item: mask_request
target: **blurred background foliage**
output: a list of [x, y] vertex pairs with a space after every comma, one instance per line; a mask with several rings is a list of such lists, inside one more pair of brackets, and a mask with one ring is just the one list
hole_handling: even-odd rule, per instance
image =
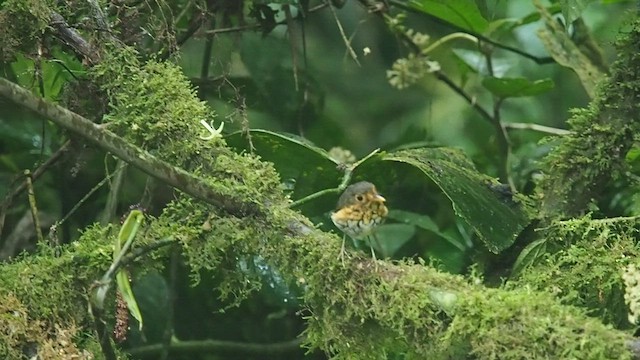
[[[240, 151], [253, 151], [275, 164], [294, 201], [321, 190], [338, 187], [344, 176], [338, 164], [362, 158], [378, 148], [383, 152], [355, 168], [352, 181], [367, 180], [376, 184], [391, 209], [388, 222], [380, 228], [381, 247], [378, 252], [390, 258], [422, 258], [446, 271], [457, 273], [478, 271], [489, 279], [505, 276], [524, 243], [518, 244], [498, 256], [488, 251], [469, 221], [464, 221], [454, 209], [457, 197], [445, 193], [435, 177], [406, 162], [385, 161], [385, 156], [403, 149], [450, 147], [462, 149], [479, 173], [500, 179], [504, 186], [488, 181], [487, 185], [510, 200], [512, 190], [533, 196], [538, 162], [563, 132], [572, 108], [587, 106], [590, 94], [574, 71], [555, 62], [537, 32], [546, 26], [530, 0], [384, 1], [286, 1], [182, 0], [169, 2], [112, 1], [104, 5], [116, 37], [138, 49], [143, 57], [175, 60], [197, 88], [198, 95], [218, 113], [214, 122], [224, 121], [228, 143]], [[109, 192], [104, 180], [115, 168], [117, 161], [6, 100], [0, 98], [0, 195], [4, 200], [0, 255], [5, 260], [34, 247], [35, 235], [25, 194], [7, 202], [6, 198], [22, 180], [22, 171], [36, 168], [64, 146], [68, 149], [34, 184], [42, 226], [45, 230], [58, 221], [57, 241], [67, 243], [77, 238], [80, 230], [101, 218]], [[297, 300], [298, 288], [284, 283], [276, 270], [256, 259], [252, 264], [237, 264], [238, 270], [262, 273], [262, 290], [236, 307], [217, 299], [215, 273], [192, 286], [187, 268], [179, 268], [171, 283], [169, 273], [151, 272], [134, 277], [134, 289], [146, 322], [143, 335], [133, 328], [125, 346], [132, 348], [161, 342], [168, 318], [169, 294], [176, 296], [173, 325], [180, 340], [212, 339], [264, 344], [291, 341], [303, 331], [305, 314]], [[86, 82], [86, 68], [69, 50], [42, 36], [37, 49], [20, 56], [2, 57], [1, 75], [99, 123], [108, 106], [92, 100], [100, 92]], [[615, 57], [613, 46], [616, 34], [627, 25], [635, 1], [555, 1], [543, 4], [554, 20], [602, 72]], [[636, 188], [622, 183], [594, 211], [610, 216], [638, 214], [638, 204], [630, 195]], [[301, 204], [298, 208], [326, 231], [336, 231], [329, 218], [338, 196], [335, 192]], [[146, 176], [129, 168], [118, 204], [119, 214], [143, 198]], [[62, 13], [71, 25], [90, 35], [88, 4], [71, 1]], [[510, 146], [507, 153], [500, 143], [501, 132], [478, 109], [477, 105], [503, 124]], [[293, 349], [268, 358], [323, 358], [325, 354], [309, 353]], [[471, 42], [468, 37], [480, 35], [494, 42]], [[252, 357], [232, 350], [227, 358]], [[630, 163], [637, 163], [637, 150], [628, 155]], [[496, 225], [517, 220], [493, 218]], [[530, 124], [548, 126], [541, 131]], [[192, 354], [172, 358], [197, 358]], [[216, 358], [200, 354], [201, 359]]]

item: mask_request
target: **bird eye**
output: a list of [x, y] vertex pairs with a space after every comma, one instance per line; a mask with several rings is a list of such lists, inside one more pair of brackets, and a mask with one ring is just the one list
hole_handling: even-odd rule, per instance
[[355, 195], [357, 196], [355, 197], [358, 202], [362, 202], [364, 200], [364, 196], [361, 194], [357, 194], [359, 195]]

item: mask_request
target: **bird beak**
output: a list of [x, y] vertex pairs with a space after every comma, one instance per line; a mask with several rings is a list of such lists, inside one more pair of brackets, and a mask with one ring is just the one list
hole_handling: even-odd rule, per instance
[[377, 201], [384, 202], [387, 200], [384, 197], [378, 194], [376, 194], [375, 199]]

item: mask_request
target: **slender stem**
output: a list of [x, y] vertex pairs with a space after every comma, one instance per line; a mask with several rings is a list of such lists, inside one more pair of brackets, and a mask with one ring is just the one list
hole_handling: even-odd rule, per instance
[[467, 101], [481, 116], [485, 120], [494, 125], [495, 121], [492, 115], [477, 102], [475, 98], [466, 93], [463, 89], [456, 84], [445, 74], [441, 71], [437, 71], [433, 73], [435, 77], [439, 80], [443, 82], [451, 89]]
[[[90, 197], [106, 183], [123, 170], [126, 164], [126, 163], [122, 162], [122, 165], [118, 168], [111, 174], [110, 174], [103, 179], [96, 185], [76, 203], [68, 213], [60, 220], [55, 223], [54, 227], [57, 228], [61, 224], [65, 223], [71, 215], [77, 211], [88, 199]], [[52, 233], [50, 236], [54, 234]]]
[[358, 59], [357, 55], [353, 49], [349, 40], [347, 37], [343, 27], [339, 19], [338, 18], [336, 11], [333, 5], [329, 4], [329, 7], [336, 22], [338, 29], [347, 49], [348, 52], [351, 57], [355, 63], [359, 66], [361, 65]]
[[223, 28], [213, 29], [207, 30], [200, 33], [196, 36], [209, 35], [213, 35], [227, 33], [238, 32], [248, 30], [258, 29], [261, 26], [258, 24], [248, 24], [250, 25], [245, 25], [234, 27]]
[[[0, 236], [2, 233], [6, 213], [13, 200], [23, 192], [27, 187], [27, 182], [26, 179], [16, 187], [7, 193], [0, 204]], [[31, 180], [36, 181], [50, 167], [57, 162], [68, 149], [70, 145], [70, 141], [66, 141], [58, 150], [50, 156], [47, 160], [31, 173]]]
[[428, 47], [424, 50], [423, 49], [423, 54], [427, 54], [429, 53], [438, 47], [449, 41], [457, 39], [465, 39], [470, 41], [476, 44], [479, 42], [478, 38], [466, 33], [458, 32], [446, 35], [434, 42]]
[[572, 132], [568, 130], [555, 128], [537, 124], [531, 123], [504, 123], [504, 127], [507, 129], [530, 130], [555, 135], [563, 136], [572, 134]]
[[494, 101], [493, 113], [494, 125], [500, 158], [501, 165], [499, 171], [501, 180], [508, 184], [512, 191], [516, 190], [513, 180], [510, 174], [510, 168], [511, 146], [507, 131], [503, 125], [501, 119], [500, 109], [504, 99], [502, 98], [496, 98]]
[[351, 180], [353, 171], [358, 166], [366, 161], [373, 156], [379, 153], [380, 149], [376, 149], [355, 163], [345, 168], [343, 177], [341, 183], [335, 188], [328, 189], [322, 190], [295, 201], [288, 206], [291, 208], [299, 206], [312, 200], [325, 195], [335, 193], [339, 193], [345, 190]]
[[38, 241], [41, 242], [43, 241], [43, 237], [42, 232], [40, 227], [40, 223], [38, 213], [36, 200], [32, 182], [31, 174], [30, 170], [25, 170], [24, 173], [27, 186], [28, 199], [33, 220], [33, 224], [35, 228], [35, 233], [36, 231]]
[[320, 197], [329, 194], [335, 193], [339, 193], [340, 192], [339, 188], [331, 188], [333, 189], [328, 189], [322, 190], [307, 196], [301, 199], [297, 200], [293, 202], [289, 205], [290, 208], [297, 207], [303, 204]]

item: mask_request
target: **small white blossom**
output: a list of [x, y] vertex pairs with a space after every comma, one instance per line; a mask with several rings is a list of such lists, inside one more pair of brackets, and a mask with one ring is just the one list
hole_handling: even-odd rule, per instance
[[200, 122], [205, 128], [209, 133], [209, 135], [205, 136], [200, 136], [200, 139], [205, 140], [211, 140], [217, 138], [222, 137], [222, 131], [224, 126], [224, 122], [221, 122], [221, 125], [216, 129], [213, 125], [213, 123], [209, 124], [204, 120], [200, 120]]

